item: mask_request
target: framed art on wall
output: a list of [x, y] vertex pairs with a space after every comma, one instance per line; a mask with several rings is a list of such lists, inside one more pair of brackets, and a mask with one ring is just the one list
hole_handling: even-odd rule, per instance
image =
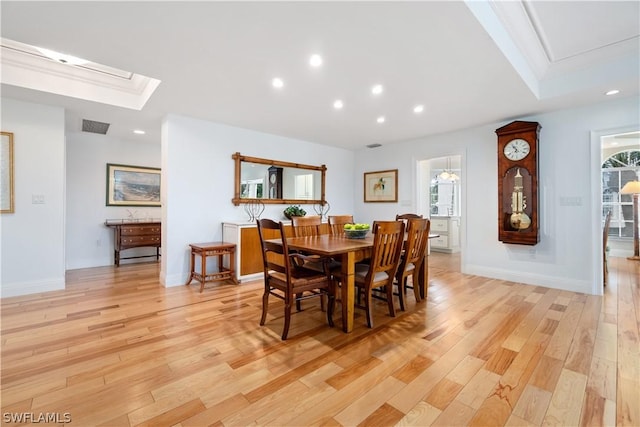
[[397, 202], [398, 180], [398, 170], [391, 170], [371, 172], [364, 172], [364, 202]]
[[155, 168], [114, 164], [107, 164], [107, 178], [106, 201], [106, 206], [139, 206], [160, 207], [160, 187], [161, 169]]
[[7, 132], [0, 132], [0, 213], [14, 213], [14, 169], [13, 146], [13, 133]]

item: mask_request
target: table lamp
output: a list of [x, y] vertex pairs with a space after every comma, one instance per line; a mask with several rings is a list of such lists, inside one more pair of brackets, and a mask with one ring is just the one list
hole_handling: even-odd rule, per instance
[[637, 180], [626, 182], [619, 194], [628, 194], [632, 195], [633, 199], [633, 230], [634, 252], [633, 256], [626, 258], [631, 260], [640, 261], [640, 245], [639, 241], [638, 220], [638, 201], [640, 193], [640, 182]]

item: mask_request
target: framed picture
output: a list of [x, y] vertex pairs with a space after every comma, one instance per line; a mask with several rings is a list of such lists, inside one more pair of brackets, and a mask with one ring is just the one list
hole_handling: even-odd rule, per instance
[[0, 213], [14, 213], [14, 172], [13, 137], [13, 133], [7, 132], [0, 132]]
[[397, 202], [398, 182], [398, 170], [391, 170], [371, 172], [364, 172], [364, 202]]
[[135, 166], [114, 164], [107, 164], [107, 173], [106, 206], [141, 206], [160, 207], [160, 186], [161, 170], [157, 168]]

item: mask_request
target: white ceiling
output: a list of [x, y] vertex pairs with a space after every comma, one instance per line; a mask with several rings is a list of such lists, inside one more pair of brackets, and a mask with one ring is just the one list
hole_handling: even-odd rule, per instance
[[[1, 1], [1, 37], [61, 52], [160, 80], [160, 85], [140, 111], [8, 84], [2, 79], [2, 96], [66, 107], [68, 131], [80, 131], [82, 118], [110, 123], [109, 135], [127, 139], [160, 141], [160, 122], [166, 114], [175, 113], [264, 132], [356, 150], [372, 143], [385, 144], [558, 109], [607, 101], [604, 92], [619, 88], [617, 97], [638, 96], [640, 83], [640, 1], [590, 1], [424, 2], [91, 2], [13, 2]], [[308, 57], [315, 52], [324, 57], [324, 65], [317, 70], [308, 66]], [[377, 82], [386, 88], [380, 97], [371, 96], [370, 87]], [[285, 87], [278, 91], [269, 84], [276, 75], [285, 80]], [[336, 98], [344, 100], [345, 108], [338, 112], [331, 107]], [[412, 112], [414, 104], [424, 104], [424, 112], [418, 116]], [[146, 136], [132, 135], [132, 129], [146, 129]], [[383, 125], [375, 123], [379, 115], [387, 117]]]

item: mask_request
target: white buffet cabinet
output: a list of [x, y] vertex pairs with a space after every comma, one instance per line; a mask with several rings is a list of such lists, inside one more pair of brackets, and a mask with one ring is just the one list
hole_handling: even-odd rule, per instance
[[[262, 278], [264, 273], [263, 270], [263, 262], [260, 242], [256, 223], [238, 222], [222, 222], [222, 241], [236, 244], [235, 259], [236, 278], [239, 283]], [[286, 225], [286, 232], [288, 236], [292, 235], [292, 230], [288, 221], [283, 221]], [[275, 234], [266, 238], [277, 238]], [[265, 230], [266, 234], [272, 232], [271, 230]]]
[[430, 247], [431, 251], [439, 252], [452, 253], [459, 252], [460, 248], [460, 217], [431, 216], [430, 221], [430, 230], [431, 234], [438, 234], [439, 237], [430, 239]]

